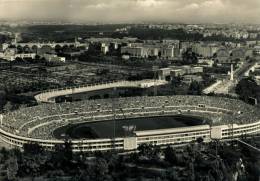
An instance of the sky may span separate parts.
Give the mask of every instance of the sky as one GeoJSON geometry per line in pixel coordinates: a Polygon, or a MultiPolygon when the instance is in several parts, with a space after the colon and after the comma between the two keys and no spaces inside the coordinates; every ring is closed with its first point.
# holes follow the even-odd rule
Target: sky
{"type": "Polygon", "coordinates": [[[260,0],[0,0],[0,20],[48,20],[53,21],[62,20],[72,22],[79,22],[120,23],[160,22],[179,23],[253,23],[260,24],[260,0]]]}

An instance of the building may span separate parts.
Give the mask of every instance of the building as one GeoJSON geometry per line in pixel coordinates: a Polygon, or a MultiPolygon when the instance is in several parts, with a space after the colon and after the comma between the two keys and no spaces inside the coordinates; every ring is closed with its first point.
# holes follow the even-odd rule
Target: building
{"type": "Polygon", "coordinates": [[[44,54],[43,57],[44,57],[46,61],[51,62],[61,62],[65,63],[66,59],[65,57],[60,57],[54,54],[44,54]]]}
{"type": "Polygon", "coordinates": [[[245,51],[245,55],[246,59],[248,57],[253,57],[254,53],[253,54],[253,49],[251,47],[250,49],[246,49],[245,51]]]}
{"type": "Polygon", "coordinates": [[[216,54],[216,62],[220,64],[231,63],[230,54],[228,50],[224,48],[220,49],[219,49],[216,54]]]}
{"type": "Polygon", "coordinates": [[[202,73],[203,71],[203,67],[195,66],[196,67],[192,66],[171,66],[171,67],[159,69],[158,74],[159,79],[161,80],[165,80],[166,78],[166,77],[170,76],[172,80],[173,76],[174,77],[186,75],[193,74],[202,73]]]}
{"type": "Polygon", "coordinates": [[[79,51],[74,51],[64,52],[65,55],[69,55],[71,57],[79,56],[85,53],[87,50],[81,50],[79,51]]]}
{"type": "Polygon", "coordinates": [[[125,60],[129,60],[130,58],[130,56],[128,55],[122,55],[122,59],[125,60]]]}
{"type": "Polygon", "coordinates": [[[198,64],[203,67],[212,67],[214,63],[213,59],[205,58],[198,58],[198,64]]]}
{"type": "Polygon", "coordinates": [[[36,55],[35,53],[16,53],[16,48],[7,48],[4,52],[0,52],[0,58],[4,59],[8,61],[13,61],[17,58],[22,58],[20,59],[28,58],[35,59],[36,55]]]}
{"type": "Polygon", "coordinates": [[[20,54],[15,54],[15,58],[22,58],[22,59],[26,58],[35,59],[36,55],[36,53],[22,53],[20,54]]]}
{"type": "Polygon", "coordinates": [[[16,48],[7,48],[5,51],[1,52],[0,53],[0,58],[4,59],[8,61],[12,61],[15,60],[16,48]]]}
{"type": "Polygon", "coordinates": [[[202,73],[203,71],[203,67],[198,67],[186,66],[182,66],[180,67],[173,67],[172,71],[170,72],[171,80],[173,77],[180,76],[193,74],[202,73]]]}
{"type": "Polygon", "coordinates": [[[122,47],[121,48],[121,54],[127,54],[131,56],[131,57],[142,58],[155,57],[163,59],[173,59],[175,56],[175,52],[174,54],[175,47],[172,45],[154,44],[156,45],[144,44],[129,44],[128,46],[122,47]]]}
{"type": "Polygon", "coordinates": [[[119,47],[119,43],[115,42],[111,42],[113,43],[110,43],[112,49],[117,50],[119,47]]]}
{"type": "Polygon", "coordinates": [[[160,48],[158,53],[160,58],[166,59],[170,59],[174,58],[174,46],[167,46],[160,48]],[[161,51],[161,56],[160,54],[161,51]]]}
{"type": "Polygon", "coordinates": [[[0,52],[4,52],[9,46],[9,44],[5,43],[4,43],[0,45],[0,52]]]}
{"type": "Polygon", "coordinates": [[[255,46],[253,50],[253,54],[256,55],[260,55],[260,46],[255,46]]]}
{"type": "Polygon", "coordinates": [[[249,38],[252,39],[256,39],[258,37],[258,33],[249,33],[249,38]]]}
{"type": "Polygon", "coordinates": [[[186,51],[190,48],[192,47],[193,43],[189,41],[187,42],[186,40],[185,42],[181,42],[180,45],[180,54],[184,53],[186,51]]]}
{"type": "Polygon", "coordinates": [[[212,56],[216,53],[219,48],[218,46],[209,44],[210,45],[205,44],[197,43],[193,45],[192,46],[192,51],[200,56],[205,57],[214,57],[212,56]]]}
{"type": "Polygon", "coordinates": [[[184,79],[182,80],[184,83],[189,84],[194,81],[201,82],[203,81],[202,76],[198,75],[184,75],[182,78],[184,79]]]}
{"type": "Polygon", "coordinates": [[[170,74],[172,70],[172,68],[162,68],[158,70],[158,76],[160,80],[166,79],[167,76],[170,76],[170,74]]]}
{"type": "Polygon", "coordinates": [[[245,57],[245,49],[241,48],[237,48],[237,49],[232,50],[230,56],[231,54],[231,59],[233,60],[240,59],[244,59],[245,57]]]}
{"type": "Polygon", "coordinates": [[[101,51],[103,54],[107,54],[109,51],[109,46],[104,43],[102,43],[101,46],[101,51]]]}
{"type": "Polygon", "coordinates": [[[121,50],[121,54],[127,54],[132,57],[140,58],[144,58],[145,57],[143,48],[141,47],[134,47],[129,46],[125,47],[122,47],[121,50]]]}
{"type": "Polygon", "coordinates": [[[248,47],[252,47],[256,45],[257,43],[257,41],[255,40],[248,40],[247,42],[246,40],[246,44],[248,47]]]}

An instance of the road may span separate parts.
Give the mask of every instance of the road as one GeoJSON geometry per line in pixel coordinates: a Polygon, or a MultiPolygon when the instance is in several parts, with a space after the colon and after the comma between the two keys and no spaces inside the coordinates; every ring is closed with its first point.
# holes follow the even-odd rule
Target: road
{"type": "Polygon", "coordinates": [[[228,74],[225,79],[220,80],[219,79],[220,83],[213,87],[211,91],[217,94],[228,94],[234,96],[236,96],[235,92],[235,88],[238,82],[243,78],[245,73],[255,65],[259,60],[255,60],[257,61],[247,62],[245,62],[242,66],[234,71],[234,80],[232,81],[231,82],[230,77],[228,74]]]}
{"type": "Polygon", "coordinates": [[[255,60],[257,61],[248,62],[244,63],[244,65],[236,71],[234,73],[234,85],[233,83],[231,87],[229,87],[229,93],[234,94],[235,92],[235,88],[238,82],[243,78],[244,78],[246,72],[248,71],[257,64],[259,60],[255,60]]]}

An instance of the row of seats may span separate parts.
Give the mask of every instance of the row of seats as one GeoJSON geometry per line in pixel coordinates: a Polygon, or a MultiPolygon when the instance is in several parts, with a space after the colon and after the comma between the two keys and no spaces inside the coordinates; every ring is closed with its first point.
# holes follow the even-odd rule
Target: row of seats
{"type": "Polygon", "coordinates": [[[23,108],[13,112],[6,113],[3,117],[1,124],[1,127],[6,131],[25,136],[31,136],[47,134],[46,138],[49,133],[49,126],[55,128],[69,123],[76,123],[86,121],[92,121],[99,116],[106,115],[112,115],[114,110],[117,115],[122,114],[120,118],[146,115],[144,116],[152,116],[156,113],[157,114],[172,111],[176,111],[176,113],[180,113],[186,109],[186,113],[199,115],[202,117],[210,117],[214,124],[229,124],[232,122],[239,124],[254,122],[258,120],[260,116],[258,109],[239,100],[220,97],[202,96],[185,96],[178,95],[178,96],[134,97],[111,99],[88,100],[84,101],[58,104],[44,104],[37,106],[27,108],[23,108]],[[36,129],[37,125],[45,125],[40,127],[36,129]]]}

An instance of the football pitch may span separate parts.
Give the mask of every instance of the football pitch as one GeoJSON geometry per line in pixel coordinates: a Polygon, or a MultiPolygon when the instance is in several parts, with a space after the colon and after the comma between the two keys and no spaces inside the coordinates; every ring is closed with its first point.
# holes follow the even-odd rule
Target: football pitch
{"type": "Polygon", "coordinates": [[[86,139],[105,138],[122,137],[126,136],[126,129],[129,129],[139,131],[151,130],[160,129],[175,128],[189,126],[193,126],[200,125],[205,123],[202,118],[191,116],[177,115],[175,116],[169,116],[147,117],[133,118],[129,119],[111,120],[75,124],[71,124],[61,127],[57,129],[53,132],[54,137],[60,139],[86,139]]]}

